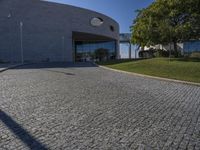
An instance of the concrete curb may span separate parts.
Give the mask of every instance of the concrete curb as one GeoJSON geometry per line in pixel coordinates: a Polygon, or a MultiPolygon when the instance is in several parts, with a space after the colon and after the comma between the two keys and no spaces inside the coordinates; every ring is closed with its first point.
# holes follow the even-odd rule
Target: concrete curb
{"type": "Polygon", "coordinates": [[[200,86],[200,83],[191,82],[178,80],[165,78],[152,76],[148,75],[145,75],[137,73],[129,72],[120,70],[114,69],[107,67],[99,65],[95,63],[95,65],[96,65],[101,68],[117,72],[124,73],[131,75],[137,76],[139,77],[148,78],[160,80],[165,81],[178,83],[185,84],[189,85],[200,86]]]}
{"type": "Polygon", "coordinates": [[[4,72],[10,69],[14,69],[14,68],[26,65],[29,65],[27,64],[15,64],[17,65],[13,65],[3,68],[5,69],[0,69],[0,73],[4,72]]]}

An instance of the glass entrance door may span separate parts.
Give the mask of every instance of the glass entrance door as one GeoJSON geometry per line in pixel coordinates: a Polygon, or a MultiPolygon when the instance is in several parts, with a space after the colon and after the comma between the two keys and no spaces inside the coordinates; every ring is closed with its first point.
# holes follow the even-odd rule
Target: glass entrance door
{"type": "Polygon", "coordinates": [[[116,42],[114,41],[89,41],[91,42],[85,41],[75,41],[75,60],[80,62],[93,61],[104,61],[117,58],[116,57],[116,42]]]}

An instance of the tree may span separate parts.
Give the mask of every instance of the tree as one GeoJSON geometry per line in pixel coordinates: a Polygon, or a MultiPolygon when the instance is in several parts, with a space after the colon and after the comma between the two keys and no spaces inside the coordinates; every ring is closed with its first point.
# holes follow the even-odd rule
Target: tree
{"type": "Polygon", "coordinates": [[[174,47],[174,53],[176,57],[178,56],[177,43],[182,42],[193,39],[200,39],[200,1],[198,0],[157,0],[151,4],[151,5],[144,9],[136,11],[138,14],[131,27],[132,35],[132,42],[135,44],[139,44],[141,47],[159,44],[164,44],[173,43],[174,47]]]}

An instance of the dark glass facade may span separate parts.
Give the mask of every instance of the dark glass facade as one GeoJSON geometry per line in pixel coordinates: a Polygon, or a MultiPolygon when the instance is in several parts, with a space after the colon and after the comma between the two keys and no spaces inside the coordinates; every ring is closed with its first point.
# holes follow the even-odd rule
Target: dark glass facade
{"type": "Polygon", "coordinates": [[[183,46],[184,52],[184,53],[188,53],[189,54],[193,52],[200,52],[200,41],[198,40],[194,41],[185,42],[183,46]]]}
{"type": "Polygon", "coordinates": [[[75,60],[78,61],[103,61],[113,59],[117,58],[116,57],[116,41],[90,41],[92,42],[84,41],[75,41],[75,60]]]}

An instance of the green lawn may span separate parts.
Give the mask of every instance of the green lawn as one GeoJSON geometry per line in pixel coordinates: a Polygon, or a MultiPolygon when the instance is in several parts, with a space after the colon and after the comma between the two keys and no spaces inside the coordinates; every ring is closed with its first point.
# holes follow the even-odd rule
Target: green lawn
{"type": "Polygon", "coordinates": [[[125,71],[138,73],[148,75],[161,77],[174,79],[187,81],[196,82],[200,83],[200,60],[196,59],[171,59],[171,61],[170,62],[168,58],[152,58],[154,59],[136,60],[138,61],[130,60],[119,60],[103,62],[99,62],[98,64],[101,65],[106,66],[111,68],[125,71]]]}

